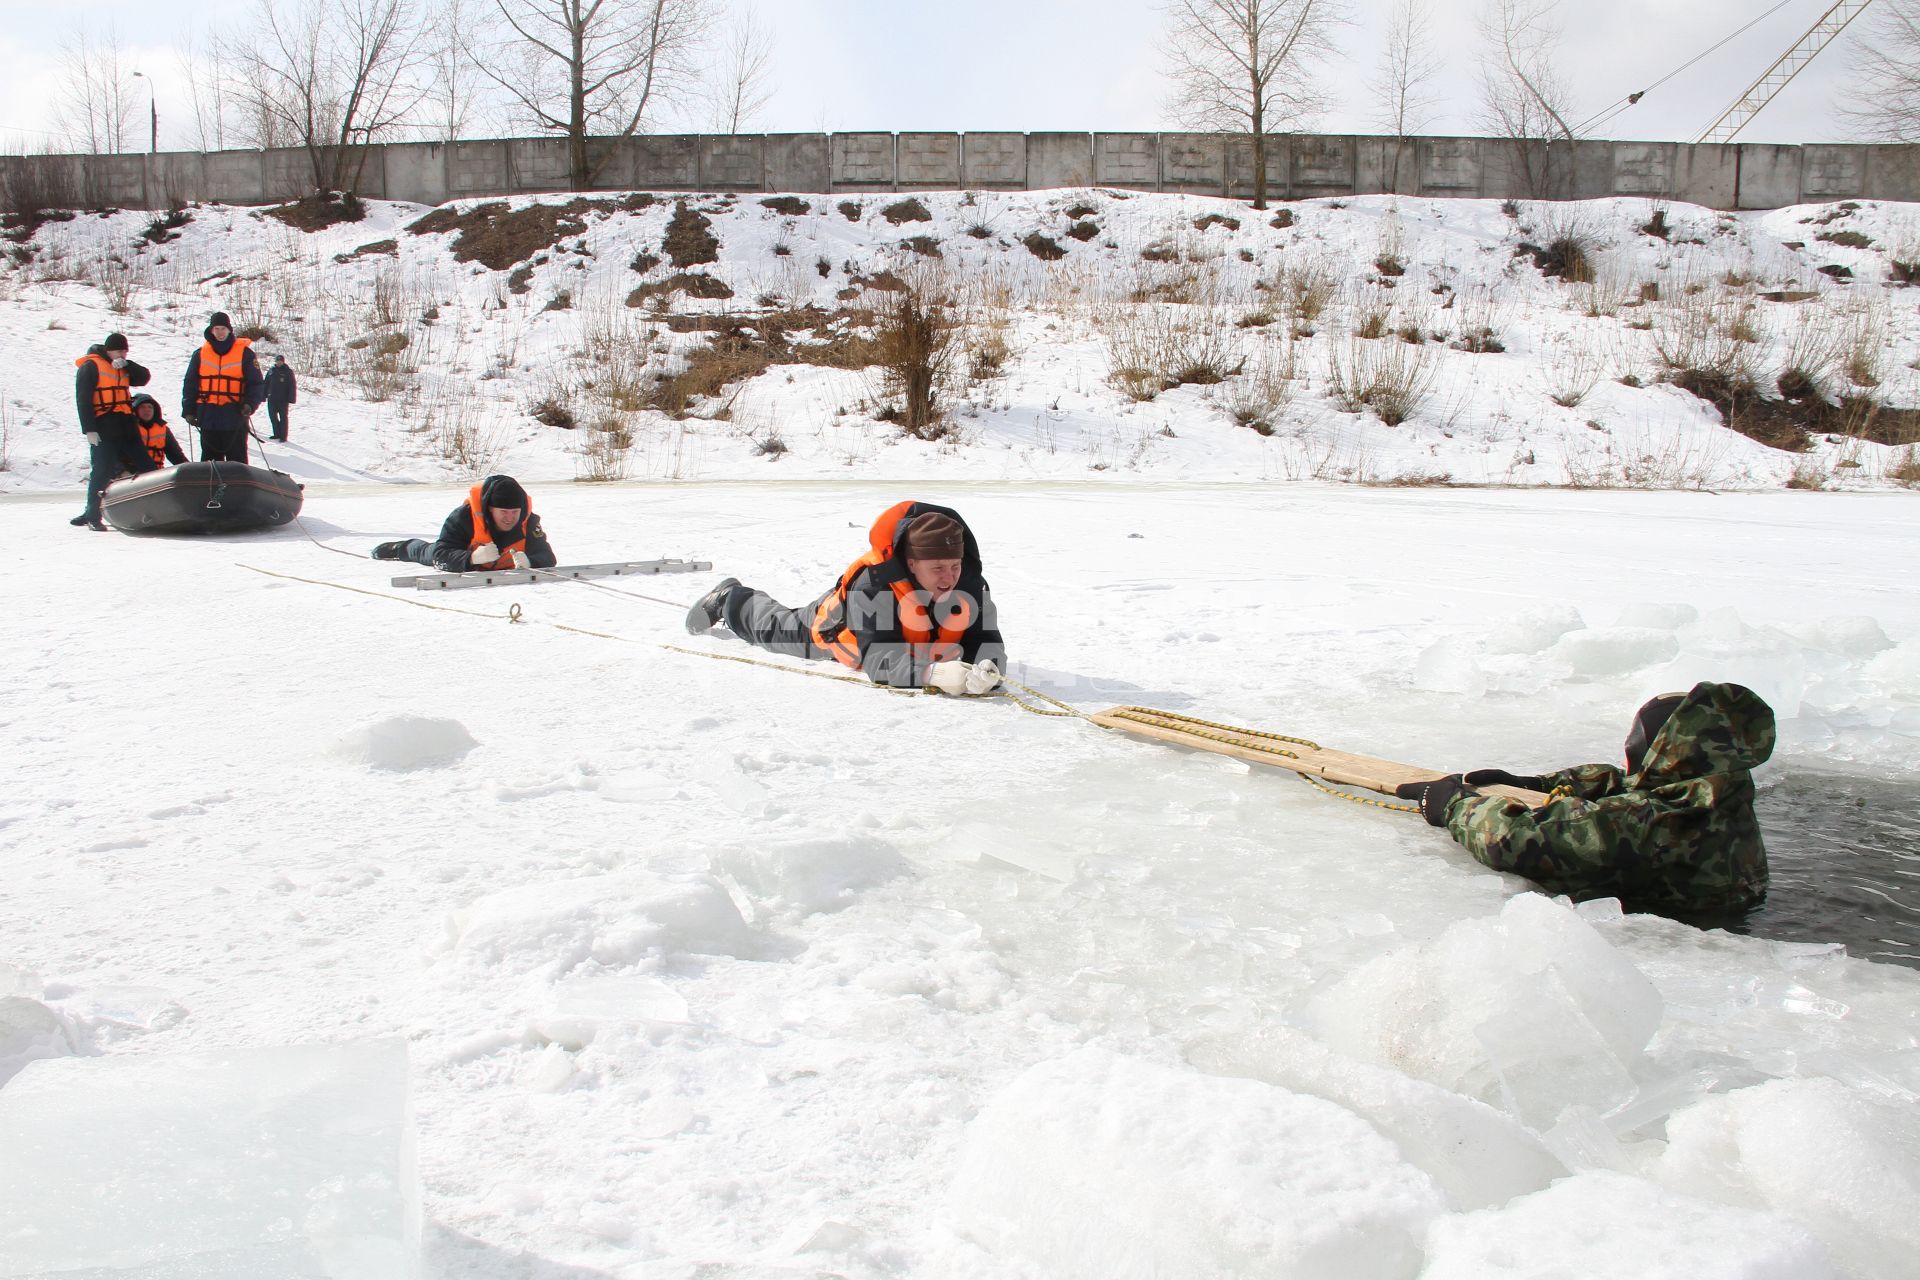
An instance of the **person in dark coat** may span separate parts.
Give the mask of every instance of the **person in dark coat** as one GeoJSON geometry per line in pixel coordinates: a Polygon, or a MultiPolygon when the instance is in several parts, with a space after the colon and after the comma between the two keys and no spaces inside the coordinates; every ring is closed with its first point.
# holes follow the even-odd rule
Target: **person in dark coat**
{"type": "Polygon", "coordinates": [[[156,468],[142,447],[132,410],[131,387],[147,385],[151,372],[128,358],[129,343],[124,334],[112,333],[76,361],[76,405],[81,429],[91,449],[85,511],[69,523],[98,530],[106,528],[101,516],[101,495],[109,483],[123,472],[142,473],[156,468]]]}
{"type": "Polygon", "coordinates": [[[427,565],[446,573],[509,569],[552,568],[558,561],[522,486],[510,476],[494,475],[473,486],[465,503],[453,510],[443,523],[438,539],[431,543],[419,538],[379,543],[370,554],[375,560],[402,560],[427,565]]]}
{"type": "Polygon", "coordinates": [[[275,355],[273,366],[266,375],[266,400],[272,440],[285,442],[288,438],[288,407],[297,402],[297,382],[293,371],[287,363],[284,355],[275,355]]]}
{"type": "Polygon", "coordinates": [[[155,468],[186,463],[187,458],[165,419],[160,403],[150,395],[142,393],[132,396],[132,408],[138,434],[144,450],[155,468]]]}
{"type": "Polygon", "coordinates": [[[214,312],[204,333],[204,343],[189,360],[182,386],[182,417],[201,432],[201,461],[229,461],[245,464],[249,461],[247,443],[250,419],[264,397],[264,380],[248,339],[235,336],[227,312],[214,312]]]}
{"type": "Polygon", "coordinates": [[[986,694],[999,685],[1006,655],[974,535],[955,510],[922,502],[906,501],[885,510],[869,530],[870,550],[850,564],[834,588],[805,609],[793,610],[729,577],[717,585],[690,609],[685,623],[690,634],[705,635],[722,626],[732,635],[771,652],[814,660],[831,658],[881,684],[899,688],[935,689],[955,696],[986,694]]]}

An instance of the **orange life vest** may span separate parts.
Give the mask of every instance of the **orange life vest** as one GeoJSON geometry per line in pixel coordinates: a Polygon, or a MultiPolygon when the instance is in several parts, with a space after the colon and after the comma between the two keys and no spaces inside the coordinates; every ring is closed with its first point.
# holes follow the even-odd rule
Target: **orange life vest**
{"type": "Polygon", "coordinates": [[[152,423],[142,422],[136,415],[135,420],[138,426],[143,444],[157,466],[163,467],[167,465],[166,445],[168,433],[168,425],[158,417],[152,423]]]}
{"type": "Polygon", "coordinates": [[[469,492],[468,504],[473,530],[469,548],[470,552],[490,542],[494,542],[500,553],[499,558],[489,563],[470,562],[472,569],[480,570],[509,568],[513,566],[512,552],[526,547],[526,531],[530,528],[533,515],[529,499],[518,527],[521,536],[514,542],[496,542],[487,524],[481,496],[482,484],[476,483],[469,492]]]}
{"type": "Polygon", "coordinates": [[[199,402],[204,405],[224,405],[239,402],[245,391],[244,358],[251,340],[236,337],[225,356],[216,351],[210,342],[205,342],[200,350],[198,372],[199,402]]]}
{"type": "Polygon", "coordinates": [[[131,412],[130,382],[125,369],[116,369],[109,359],[90,353],[74,361],[77,368],[91,362],[97,366],[98,375],[92,399],[92,408],[96,416],[131,412]]]}
{"type": "MultiPolygon", "coordinates": [[[[849,593],[853,582],[865,569],[885,563],[894,556],[893,539],[907,512],[916,504],[911,499],[885,510],[870,529],[870,550],[850,564],[832,591],[819,603],[811,628],[813,642],[848,667],[859,670],[862,661],[857,639],[849,623],[849,593]]],[[[937,621],[929,613],[925,594],[908,575],[904,574],[890,585],[902,636],[912,646],[916,667],[962,658],[961,640],[976,617],[973,602],[957,590],[936,606],[946,615],[937,621]]]]}

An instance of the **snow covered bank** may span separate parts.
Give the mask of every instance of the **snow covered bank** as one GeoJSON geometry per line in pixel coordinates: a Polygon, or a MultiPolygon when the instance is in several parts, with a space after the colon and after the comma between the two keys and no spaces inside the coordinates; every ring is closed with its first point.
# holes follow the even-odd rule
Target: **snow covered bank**
{"type": "Polygon", "coordinates": [[[15,355],[0,391],[8,433],[0,490],[74,487],[85,463],[72,429],[71,361],[111,329],[128,332],[167,406],[208,312],[220,307],[298,369],[303,392],[280,464],[305,481],[458,479],[499,464],[526,478],[1212,480],[1663,488],[1883,488],[1920,481],[1920,302],[1920,209],[1856,202],[1738,215],[1624,199],[1568,205],[1367,198],[1295,202],[1263,216],[1229,200],[1085,190],[878,197],[546,197],[422,207],[373,203],[365,220],[303,233],[258,210],[195,208],[173,229],[128,212],[45,224],[0,274],[0,330],[15,355]],[[915,439],[881,416],[900,406],[873,362],[876,319],[903,278],[954,301],[960,327],[940,390],[951,411],[939,439],[915,439]]]}
{"type": "MultiPolygon", "coordinates": [[[[248,569],[383,591],[392,567],[358,558],[375,540],[432,530],[460,488],[314,487],[303,519],[335,555],[289,530],[228,540],[147,540],[68,529],[64,497],[0,499],[0,534],[19,547],[5,622],[13,668],[0,734],[14,773],[0,808],[0,995],[32,1004],[0,1034],[0,1055],[141,1056],[401,1037],[412,1071],[428,1276],[1070,1275],[1096,1239],[1113,1275],[1186,1256],[1195,1275],[1472,1276],[1901,1277],[1920,1162],[1920,975],[1805,940],[1771,941],[1525,898],[1415,819],[1333,800],[1287,777],[986,704],[922,700],[660,650],[659,642],[741,653],[683,635],[677,610],[570,584],[433,599],[491,616],[438,612],[248,569]],[[1239,1237],[1212,1228],[1237,1213],[1272,1229],[1239,1237]],[[110,1026],[108,992],[146,992],[110,1026]]],[[[1640,700],[1707,675],[1761,689],[1782,717],[1775,771],[1827,769],[1911,782],[1920,723],[1920,537],[1908,496],[1391,490],[1328,486],[953,484],[913,486],[975,524],[1020,678],[1087,709],[1141,702],[1435,765],[1530,768],[1612,757],[1640,700]]],[[[533,498],[564,561],[695,555],[795,603],[831,582],[897,484],[534,485],[533,498]]],[[[707,578],[616,585],[682,602],[707,578]]]]}

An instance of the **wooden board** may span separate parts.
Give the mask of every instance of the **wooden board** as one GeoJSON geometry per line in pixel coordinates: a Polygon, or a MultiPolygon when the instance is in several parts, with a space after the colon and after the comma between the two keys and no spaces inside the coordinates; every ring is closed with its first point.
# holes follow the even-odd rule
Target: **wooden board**
{"type": "Polygon", "coordinates": [[[667,559],[662,560],[555,566],[547,569],[518,570],[496,570],[395,577],[389,581],[395,587],[410,586],[420,590],[444,590],[527,584],[564,579],[583,579],[711,571],[711,562],[667,559]]]}
{"type": "MultiPolygon", "coordinates": [[[[1276,735],[1203,721],[1173,713],[1137,707],[1116,707],[1089,717],[1102,727],[1146,738],[1318,777],[1326,781],[1392,795],[1398,786],[1412,782],[1429,782],[1447,775],[1438,770],[1292,742],[1276,735]]],[[[1479,793],[1516,799],[1534,808],[1548,801],[1543,793],[1507,786],[1476,787],[1479,793]]]]}

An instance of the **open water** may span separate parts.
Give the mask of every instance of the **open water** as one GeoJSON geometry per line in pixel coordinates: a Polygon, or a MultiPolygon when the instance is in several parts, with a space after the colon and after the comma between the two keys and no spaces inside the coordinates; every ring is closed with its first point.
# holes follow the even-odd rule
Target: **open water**
{"type": "Polygon", "coordinates": [[[1783,775],[1758,794],[1757,810],[1770,858],[1771,886],[1767,903],[1733,930],[1762,937],[1801,942],[1841,942],[1852,956],[1920,968],[1920,785],[1807,772],[1783,775]]]}

